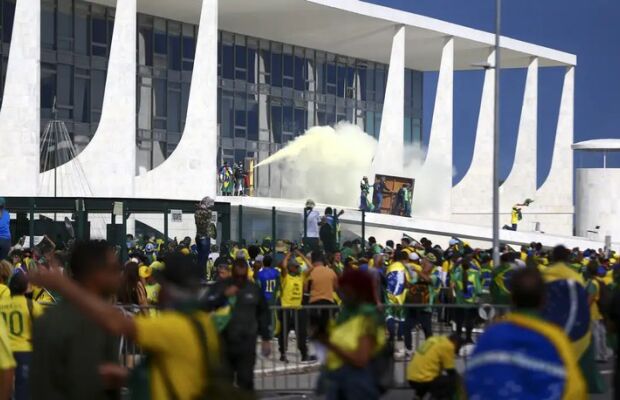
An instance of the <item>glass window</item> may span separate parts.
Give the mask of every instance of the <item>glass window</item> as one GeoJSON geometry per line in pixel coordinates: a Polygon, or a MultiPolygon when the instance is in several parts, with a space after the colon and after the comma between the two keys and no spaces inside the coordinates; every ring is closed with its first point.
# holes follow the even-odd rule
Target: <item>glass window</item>
{"type": "Polygon", "coordinates": [[[167,103],[167,130],[170,132],[181,132],[180,121],[181,93],[177,90],[168,90],[167,103]]]}
{"type": "Polygon", "coordinates": [[[346,70],[346,67],[340,64],[337,68],[337,96],[340,97],[344,97],[345,95],[346,70]]]}
{"type": "Polygon", "coordinates": [[[257,57],[257,49],[248,48],[247,57],[247,66],[248,64],[247,73],[247,81],[250,83],[256,83],[257,57]]]}
{"type": "Polygon", "coordinates": [[[306,129],[307,127],[306,117],[307,115],[306,110],[302,108],[295,108],[295,134],[298,135],[302,134],[306,129]]]}
{"type": "Polygon", "coordinates": [[[101,111],[102,107],[103,98],[105,89],[105,84],[106,76],[105,71],[95,70],[91,70],[91,102],[93,109],[101,111]]]}
{"type": "Polygon", "coordinates": [[[166,93],[167,91],[166,85],[166,81],[161,79],[153,79],[153,94],[154,116],[157,117],[166,117],[167,109],[166,93]]]}
{"type": "Polygon", "coordinates": [[[221,117],[220,132],[223,137],[232,137],[233,133],[234,121],[233,96],[232,92],[224,91],[222,95],[221,106],[221,117]]]}
{"type": "Polygon", "coordinates": [[[58,31],[57,29],[58,36],[57,45],[58,49],[68,50],[72,50],[73,46],[73,19],[72,0],[57,0],[57,21],[58,31]]]}
{"type": "Polygon", "coordinates": [[[72,66],[60,64],[57,67],[57,104],[60,106],[68,106],[72,105],[73,76],[72,70],[73,70],[72,66]]]}
{"type": "Polygon", "coordinates": [[[274,143],[282,143],[282,107],[278,104],[271,104],[271,116],[270,120],[274,143]]]}
{"type": "Polygon", "coordinates": [[[42,65],[41,72],[41,108],[50,109],[53,107],[54,99],[56,92],[56,79],[55,66],[46,64],[42,65]]]}
{"type": "MultiPolygon", "coordinates": [[[[41,7],[42,12],[41,17],[41,31],[42,47],[49,49],[54,49],[55,43],[55,28],[56,24],[53,6],[51,8],[44,4],[41,7]]],[[[7,2],[2,3],[4,7],[3,20],[3,25],[5,28],[3,31],[4,41],[8,43],[6,39],[7,29],[6,31],[6,18],[8,17],[6,13],[6,8],[7,2]]]]}
{"type": "Polygon", "coordinates": [[[150,130],[152,127],[152,82],[151,78],[143,77],[139,79],[141,80],[138,93],[138,128],[143,129],[150,130]]]}
{"type": "Polygon", "coordinates": [[[277,87],[282,87],[282,60],[281,45],[279,46],[274,45],[272,48],[271,59],[271,85],[277,87]]]}
{"type": "Polygon", "coordinates": [[[234,79],[234,73],[235,69],[234,64],[234,48],[233,44],[229,44],[223,43],[222,48],[223,63],[222,66],[222,75],[224,79],[234,79]]]}
{"type": "Polygon", "coordinates": [[[75,21],[75,44],[74,49],[77,54],[88,55],[88,21],[87,10],[83,9],[76,4],[75,21]]]}
{"type": "Polygon", "coordinates": [[[253,99],[249,99],[247,105],[247,140],[258,140],[258,133],[259,129],[258,124],[258,103],[253,99]]]}
{"type": "Polygon", "coordinates": [[[155,17],[154,22],[154,51],[156,54],[165,55],[167,54],[167,46],[166,29],[166,25],[165,21],[155,17]]]}
{"type": "Polygon", "coordinates": [[[168,36],[169,51],[168,58],[168,65],[169,69],[176,71],[181,71],[181,39],[180,35],[175,33],[168,36]]]}
{"type": "Polygon", "coordinates": [[[90,122],[90,117],[89,113],[90,107],[90,84],[89,79],[85,78],[75,78],[74,95],[74,117],[75,121],[87,123],[90,122]]]}
{"type": "Polygon", "coordinates": [[[140,26],[138,32],[138,61],[139,65],[153,66],[153,29],[148,26],[140,26]]]}

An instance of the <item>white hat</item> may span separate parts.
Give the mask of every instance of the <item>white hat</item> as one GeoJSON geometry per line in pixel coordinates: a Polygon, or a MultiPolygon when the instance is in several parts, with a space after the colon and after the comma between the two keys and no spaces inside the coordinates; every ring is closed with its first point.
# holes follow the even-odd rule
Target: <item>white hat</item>
{"type": "Polygon", "coordinates": [[[415,252],[411,252],[409,255],[409,260],[414,261],[418,261],[420,260],[420,256],[415,252]]]}
{"type": "Polygon", "coordinates": [[[458,244],[458,240],[454,239],[450,239],[449,244],[451,246],[457,244],[458,244]]]}

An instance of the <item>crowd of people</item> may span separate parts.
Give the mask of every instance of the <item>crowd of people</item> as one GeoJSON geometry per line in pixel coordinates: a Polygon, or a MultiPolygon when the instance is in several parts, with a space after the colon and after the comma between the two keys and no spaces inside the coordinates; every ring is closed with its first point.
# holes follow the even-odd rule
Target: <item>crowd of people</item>
{"type": "MultiPolygon", "coordinates": [[[[204,200],[197,206],[196,217],[206,231],[180,241],[127,237],[129,259],[123,263],[116,248],[103,240],[77,242],[64,250],[51,245],[8,249],[0,265],[0,399],[119,399],[122,387],[128,389],[132,399],[253,398],[255,357],[269,355],[276,340],[281,363],[289,362],[288,336],[294,331],[301,362],[322,364],[316,390],[331,399],[378,399],[389,386],[394,358],[407,361],[407,378],[416,397],[449,398],[460,392],[474,398],[526,398],[579,399],[604,390],[595,362],[607,361],[616,349],[616,327],[620,327],[620,255],[608,250],[547,248],[536,242],[518,249],[502,245],[500,265],[493,265],[491,251],[474,247],[455,237],[445,246],[404,235],[397,241],[379,242],[373,237],[342,242],[337,234],[339,212],[330,208],[322,218],[311,200],[307,202],[304,216],[306,237],[300,242],[271,238],[252,244],[228,242],[215,246],[213,229],[205,219],[212,202],[204,200]],[[498,312],[497,319],[482,335],[474,336],[474,329],[481,321],[477,306],[483,303],[507,306],[511,312],[498,312]],[[468,343],[475,347],[461,376],[455,366],[459,349],[468,343]],[[120,341],[134,343],[145,355],[119,358],[120,341]],[[419,327],[426,339],[415,349],[411,333],[419,327]],[[450,336],[437,336],[437,323],[454,327],[450,336]]],[[[0,217],[7,212],[2,204],[0,217]]]]}
{"type": "Polygon", "coordinates": [[[242,163],[235,163],[231,166],[226,162],[224,162],[219,171],[218,177],[220,184],[220,193],[224,196],[242,196],[249,195],[248,191],[250,187],[249,173],[245,169],[242,163]]]}

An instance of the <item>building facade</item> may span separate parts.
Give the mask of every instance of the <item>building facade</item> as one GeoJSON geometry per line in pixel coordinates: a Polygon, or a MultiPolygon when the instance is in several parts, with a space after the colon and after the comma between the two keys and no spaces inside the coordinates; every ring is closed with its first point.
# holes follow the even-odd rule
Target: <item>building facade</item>
{"type": "MultiPolygon", "coordinates": [[[[413,205],[419,213],[436,219],[490,225],[494,68],[485,71],[474,153],[468,174],[452,188],[452,148],[454,96],[453,71],[473,69],[472,65],[493,61],[493,34],[357,0],[176,0],[2,0],[2,107],[0,111],[0,156],[19,172],[0,172],[0,185],[14,195],[50,195],[50,171],[40,171],[40,134],[51,117],[64,121],[79,154],[55,171],[63,183],[58,195],[146,197],[193,199],[216,194],[216,171],[222,161],[263,160],[310,127],[349,121],[379,140],[370,174],[414,175],[418,200],[432,193],[431,206],[413,205]],[[405,170],[404,145],[421,142],[423,123],[431,126],[425,164],[414,173],[405,170]],[[430,71],[439,72],[432,121],[422,121],[423,75],[430,71]]],[[[532,221],[540,222],[556,233],[572,233],[572,134],[575,55],[502,36],[502,68],[527,68],[522,112],[513,171],[503,186],[502,212],[509,212],[511,204],[526,197],[537,199],[530,213],[532,221]],[[536,145],[538,69],[561,66],[565,71],[551,173],[543,186],[536,188],[536,161],[527,156],[536,145]]],[[[256,176],[257,195],[270,196],[278,169],[271,167],[256,176]]]]}

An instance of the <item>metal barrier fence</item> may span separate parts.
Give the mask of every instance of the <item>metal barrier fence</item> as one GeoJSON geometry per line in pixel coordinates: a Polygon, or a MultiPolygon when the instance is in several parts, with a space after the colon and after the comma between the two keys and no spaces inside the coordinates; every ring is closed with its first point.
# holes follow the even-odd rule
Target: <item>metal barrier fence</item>
{"type": "MultiPolygon", "coordinates": [[[[260,339],[257,343],[257,357],[254,371],[256,392],[281,394],[290,393],[311,393],[315,388],[322,366],[323,350],[311,339],[311,331],[322,319],[335,317],[340,310],[339,306],[323,305],[308,305],[298,309],[286,308],[275,306],[271,307],[273,336],[271,353],[268,358],[261,355],[260,339]],[[319,356],[314,358],[303,359],[301,353],[304,349],[308,356],[319,356]],[[281,358],[283,353],[286,360],[281,358]]],[[[406,376],[407,366],[414,352],[425,340],[420,317],[430,317],[432,335],[448,335],[455,331],[455,320],[462,318],[473,318],[473,335],[478,337],[494,318],[508,311],[508,306],[492,305],[464,305],[446,304],[426,305],[406,304],[401,306],[386,305],[390,310],[387,314],[400,314],[406,318],[396,323],[394,334],[395,354],[392,372],[394,389],[409,388],[406,376]],[[405,353],[405,342],[411,334],[411,353],[405,353]],[[480,318],[480,308],[484,309],[487,319],[480,318]]],[[[131,368],[139,362],[143,354],[140,348],[132,343],[122,339],[119,354],[121,364],[131,368]]],[[[153,313],[156,318],[157,309],[152,308],[141,309],[135,306],[123,307],[128,313],[153,313]]],[[[464,367],[465,357],[460,357],[460,366],[464,367]]],[[[389,336],[386,327],[386,341],[389,336]]]]}

